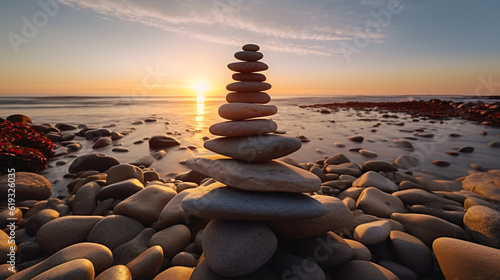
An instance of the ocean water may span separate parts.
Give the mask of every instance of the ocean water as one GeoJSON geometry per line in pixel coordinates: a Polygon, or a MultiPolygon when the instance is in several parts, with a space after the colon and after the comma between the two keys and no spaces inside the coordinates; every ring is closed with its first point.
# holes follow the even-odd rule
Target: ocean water
{"type": "MultiPolygon", "coordinates": [[[[298,151],[286,157],[297,162],[312,162],[337,153],[343,153],[353,162],[361,163],[371,159],[391,161],[403,154],[415,156],[421,160],[421,164],[410,171],[431,178],[453,180],[471,172],[470,163],[479,164],[487,168],[500,169],[500,149],[490,148],[486,145],[493,141],[500,141],[500,129],[481,125],[466,120],[454,119],[441,122],[432,122],[428,120],[415,121],[404,113],[398,113],[399,119],[383,119],[378,111],[340,110],[331,114],[321,114],[315,109],[305,109],[298,106],[322,103],[357,101],[377,102],[384,101],[428,100],[436,98],[454,101],[477,101],[492,102],[497,101],[479,97],[447,96],[281,96],[275,95],[270,103],[277,106],[280,112],[271,118],[278,124],[278,129],[290,136],[304,135],[310,140],[298,151]],[[443,152],[455,150],[464,146],[471,146],[475,148],[474,152],[453,157],[443,152]],[[410,141],[416,148],[412,151],[403,149],[393,144],[393,139],[402,139],[410,141]],[[348,148],[361,148],[371,150],[379,155],[375,158],[368,158],[356,152],[349,152],[348,148]],[[422,128],[426,133],[433,133],[435,138],[424,138],[416,136],[411,131],[422,128]],[[345,138],[352,135],[362,135],[366,140],[362,143],[354,143],[345,138]],[[432,164],[432,160],[445,160],[452,164],[448,167],[439,167],[432,164]],[[334,141],[344,143],[346,147],[340,148],[333,145],[334,141]],[[361,118],[377,119],[375,122],[360,121],[361,118]],[[459,133],[461,137],[449,137],[449,133],[459,133]],[[394,122],[404,122],[404,126],[395,126],[394,122]],[[377,123],[381,123],[377,128],[372,127],[377,123]],[[486,136],[479,133],[486,130],[486,136]]],[[[125,153],[112,152],[112,146],[92,150],[92,142],[81,137],[73,139],[83,144],[83,149],[75,153],[52,159],[49,167],[41,173],[53,183],[54,195],[66,195],[66,186],[70,179],[62,179],[75,156],[95,152],[104,153],[115,157],[123,163],[129,162],[136,158],[151,154],[146,140],[142,145],[132,143],[157,135],[169,133],[180,141],[182,146],[194,145],[198,148],[194,150],[175,147],[166,150],[167,156],[160,160],[156,160],[151,167],[157,170],[163,178],[170,178],[189,169],[181,163],[190,156],[213,154],[203,147],[203,136],[213,138],[208,129],[212,123],[225,121],[217,115],[218,107],[226,101],[224,97],[125,96],[0,96],[0,117],[4,118],[12,114],[24,114],[30,117],[34,123],[49,123],[53,125],[58,123],[81,124],[96,128],[113,125],[110,129],[120,132],[130,132],[127,136],[113,143],[129,148],[131,152],[125,153]],[[132,123],[154,116],[158,118],[158,122],[133,125],[132,123]],[[56,165],[57,160],[64,164],[56,165]]]]}

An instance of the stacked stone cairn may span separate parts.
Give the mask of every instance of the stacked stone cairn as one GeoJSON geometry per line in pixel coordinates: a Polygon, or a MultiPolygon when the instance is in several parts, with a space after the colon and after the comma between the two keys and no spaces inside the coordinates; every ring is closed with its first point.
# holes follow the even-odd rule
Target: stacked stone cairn
{"type": "MultiPolygon", "coordinates": [[[[348,208],[337,198],[323,196],[317,197],[304,194],[319,191],[322,182],[315,174],[288,164],[275,159],[292,153],[301,148],[301,142],[297,138],[273,134],[277,129],[276,123],[271,120],[260,118],[277,114],[277,107],[270,105],[261,105],[270,102],[270,95],[261,91],[270,89],[271,85],[264,82],[266,77],[258,72],[268,69],[267,64],[257,61],[263,57],[258,45],[248,44],[234,56],[244,62],[229,63],[228,68],[238,73],[232,76],[237,81],[228,85],[227,89],[231,91],[227,96],[228,103],[219,107],[219,115],[229,121],[214,124],[210,128],[210,132],[221,137],[204,142],[206,149],[222,155],[189,158],[185,163],[195,171],[212,178],[183,199],[182,207],[191,215],[211,220],[202,232],[203,262],[197,266],[190,279],[225,279],[230,276],[236,279],[278,279],[276,275],[293,274],[292,266],[306,260],[289,253],[287,249],[278,248],[281,241],[316,236],[332,230],[332,222],[342,227],[346,219],[350,224],[352,216],[348,208]],[[342,209],[339,214],[346,214],[340,220],[326,213],[331,211],[332,202],[342,209]]],[[[316,264],[308,262],[313,267],[314,273],[307,272],[310,279],[325,279],[325,274],[316,264]]]]}

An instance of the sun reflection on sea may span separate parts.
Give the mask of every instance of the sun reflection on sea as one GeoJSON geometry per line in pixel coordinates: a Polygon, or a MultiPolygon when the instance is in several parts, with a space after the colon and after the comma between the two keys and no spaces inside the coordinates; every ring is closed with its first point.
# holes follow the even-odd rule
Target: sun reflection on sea
{"type": "Polygon", "coordinates": [[[205,98],[203,94],[198,94],[197,99],[197,109],[196,113],[195,120],[197,123],[198,127],[201,127],[203,122],[205,118],[204,116],[205,112],[205,106],[204,101],[205,103],[205,98]]]}

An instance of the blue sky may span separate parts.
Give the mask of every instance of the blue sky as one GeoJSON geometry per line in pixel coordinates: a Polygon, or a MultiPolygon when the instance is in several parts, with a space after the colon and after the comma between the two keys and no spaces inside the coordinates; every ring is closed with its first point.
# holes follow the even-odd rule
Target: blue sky
{"type": "Polygon", "coordinates": [[[3,64],[0,72],[1,94],[135,94],[147,79],[155,81],[146,86],[147,94],[163,94],[174,95],[193,94],[192,85],[204,81],[212,90],[206,94],[223,95],[231,74],[225,65],[235,60],[232,56],[243,44],[251,42],[259,44],[270,69],[266,74],[275,94],[473,94],[500,94],[496,81],[500,81],[500,16],[500,2],[491,0],[480,1],[448,0],[315,0],[309,1],[287,0],[216,0],[150,1],[114,0],[92,1],[88,0],[32,1],[21,0],[0,2],[0,58],[3,64]],[[484,86],[477,90],[485,80],[489,80],[490,87],[484,86]]]}

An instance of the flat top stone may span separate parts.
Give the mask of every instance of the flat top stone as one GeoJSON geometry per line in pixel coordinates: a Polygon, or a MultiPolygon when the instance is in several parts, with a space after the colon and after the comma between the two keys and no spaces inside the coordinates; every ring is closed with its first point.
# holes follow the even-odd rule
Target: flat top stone
{"type": "Polygon", "coordinates": [[[294,193],[286,193],[245,191],[229,187],[219,182],[217,182],[205,187],[200,187],[183,199],[182,206],[187,212],[193,215],[205,218],[219,219],[256,220],[266,221],[321,217],[326,214],[326,208],[318,201],[306,195],[294,193]]]}
{"type": "Polygon", "coordinates": [[[300,149],[302,145],[301,141],[297,138],[278,135],[262,135],[264,136],[230,137],[221,137],[204,142],[204,147],[210,151],[237,159],[249,162],[260,162],[274,159],[288,155],[300,149]]]}
{"type": "Polygon", "coordinates": [[[187,166],[200,173],[204,174],[232,187],[252,191],[303,192],[314,192],[319,190],[321,186],[321,179],[312,173],[277,160],[256,164],[240,161],[233,160],[229,158],[220,156],[208,156],[206,157],[193,157],[186,160],[187,166]]]}

